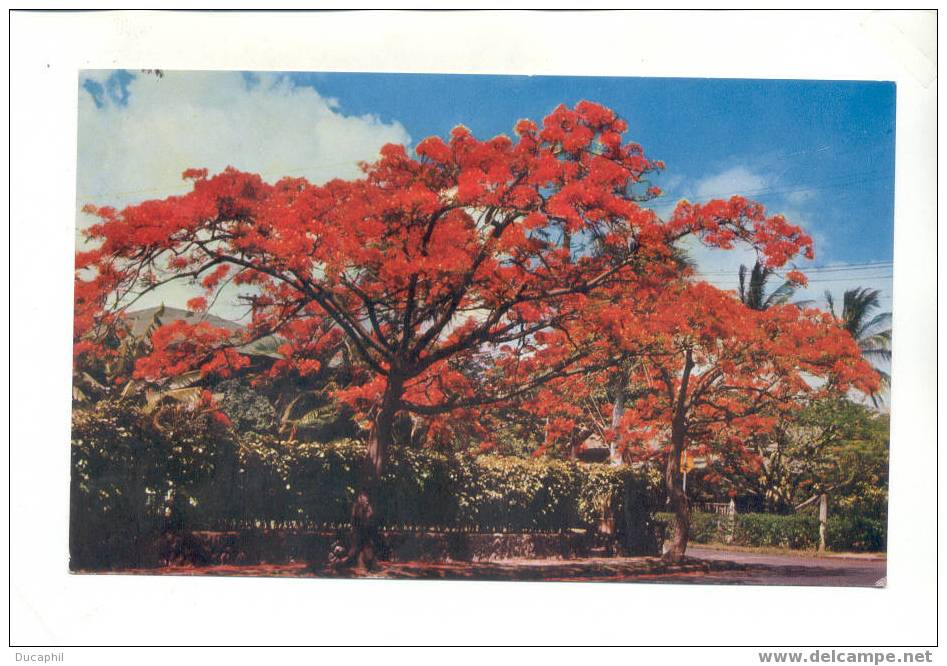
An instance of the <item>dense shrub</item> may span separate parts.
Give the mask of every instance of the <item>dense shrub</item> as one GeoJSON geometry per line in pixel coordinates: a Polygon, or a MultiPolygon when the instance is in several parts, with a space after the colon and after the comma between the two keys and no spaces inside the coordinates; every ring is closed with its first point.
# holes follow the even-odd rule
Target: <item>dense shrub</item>
{"type": "MultiPolygon", "coordinates": [[[[710,513],[698,513],[696,512],[691,514],[690,523],[690,539],[697,543],[706,543],[720,540],[724,537],[723,530],[727,527],[720,522],[718,515],[710,513]]],[[[670,514],[668,514],[668,520],[670,520],[670,514]]]]}
{"type": "Polygon", "coordinates": [[[136,560],[157,531],[177,528],[194,520],[199,501],[218,480],[221,465],[231,455],[227,431],[210,415],[191,412],[179,407],[162,407],[143,418],[138,408],[125,401],[102,400],[91,410],[74,411],[71,454],[72,467],[70,529],[70,553],[73,567],[109,566],[112,561],[145,565],[150,563],[136,560]]]}
{"type": "MultiPolygon", "coordinates": [[[[160,429],[149,425],[130,407],[119,403],[102,404],[92,413],[77,410],[73,425],[73,471],[72,547],[74,567],[110,565],[95,558],[105,534],[134,534],[118,553],[132,552],[155,533],[170,530],[210,530],[256,528],[330,529],[347,523],[355,495],[365,447],[352,439],[320,444],[289,442],[264,433],[248,433],[238,439],[212,419],[195,416],[168,421],[174,427],[160,429]]],[[[654,490],[645,475],[630,468],[531,458],[449,455],[428,449],[392,447],[377,508],[381,525],[395,529],[552,532],[584,527],[616,534],[629,552],[653,551],[657,541],[652,518],[654,490]]]]}
{"type": "MultiPolygon", "coordinates": [[[[694,543],[724,542],[732,528],[732,538],[729,542],[735,545],[757,547],[779,547],[797,549],[817,549],[819,541],[819,522],[817,516],[810,514],[781,515],[753,513],[737,514],[732,523],[728,517],[707,513],[692,513],[690,525],[690,540],[694,543]]],[[[830,551],[883,551],[886,547],[886,526],[885,521],[842,514],[829,515],[825,545],[830,551]]],[[[661,525],[665,538],[670,537],[673,521],[671,514],[659,513],[655,518],[661,525]]]]}
{"type": "Polygon", "coordinates": [[[263,433],[275,431],[277,424],[277,417],[275,409],[267,399],[240,379],[230,379],[219,383],[216,387],[217,404],[229,417],[238,432],[259,432],[263,433]]]}
{"type": "Polygon", "coordinates": [[[847,495],[841,496],[836,500],[833,496],[833,507],[839,514],[867,518],[883,525],[887,522],[888,494],[887,482],[881,483],[866,483],[856,483],[847,495]]]}
{"type": "Polygon", "coordinates": [[[733,542],[742,545],[773,547],[782,547],[800,549],[814,548],[818,546],[819,522],[816,516],[809,514],[776,515],[772,514],[747,513],[737,515],[734,527],[733,542]]]}
{"type": "Polygon", "coordinates": [[[827,547],[832,550],[861,551],[885,551],[887,546],[887,525],[885,519],[870,518],[844,514],[835,517],[829,516],[826,539],[827,547]]]}

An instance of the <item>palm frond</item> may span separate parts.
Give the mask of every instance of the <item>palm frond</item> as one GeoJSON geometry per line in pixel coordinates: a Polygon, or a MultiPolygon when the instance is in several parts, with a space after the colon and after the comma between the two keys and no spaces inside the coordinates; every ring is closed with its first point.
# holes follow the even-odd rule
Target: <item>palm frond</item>
{"type": "Polygon", "coordinates": [[[891,349],[874,347],[876,348],[861,348],[860,350],[862,357],[872,363],[881,362],[890,363],[891,359],[891,349]]]}
{"type": "Polygon", "coordinates": [[[164,316],[165,310],[165,306],[163,302],[153,315],[153,316],[143,336],[142,336],[144,340],[150,341],[154,332],[164,324],[160,318],[164,316]]]}
{"type": "Polygon", "coordinates": [[[765,267],[761,262],[757,261],[754,265],[750,275],[749,292],[748,298],[750,307],[754,309],[761,310],[766,308],[764,296],[766,284],[772,271],[765,267]]]}
{"type": "Polygon", "coordinates": [[[169,399],[187,405],[191,405],[195,404],[200,400],[203,389],[200,387],[189,387],[159,391],[146,391],[146,405],[145,409],[146,413],[154,410],[162,400],[169,399]]]}
{"type": "Polygon", "coordinates": [[[825,300],[829,311],[832,315],[838,322],[838,315],[836,312],[834,298],[830,290],[826,290],[824,293],[825,300]]]}
{"type": "Polygon", "coordinates": [[[87,372],[83,371],[81,375],[82,380],[99,390],[105,390],[105,386],[94,378],[92,375],[87,372]]]}
{"type": "Polygon", "coordinates": [[[310,410],[298,418],[291,421],[294,424],[300,427],[304,427],[319,426],[331,421],[337,413],[337,407],[331,403],[318,408],[310,410]]]}
{"type": "Polygon", "coordinates": [[[866,347],[873,347],[886,348],[890,349],[892,337],[892,333],[891,329],[887,329],[870,335],[862,336],[858,342],[866,347]]]}
{"type": "Polygon", "coordinates": [[[688,251],[684,248],[675,245],[672,248],[672,261],[676,264],[679,269],[696,269],[696,262],[688,251]]]}
{"type": "Polygon", "coordinates": [[[797,290],[796,284],[788,281],[786,281],[770,294],[766,299],[764,303],[764,310],[775,305],[781,305],[787,303],[797,290]]]}
{"type": "Polygon", "coordinates": [[[799,286],[789,281],[785,282],[767,296],[766,291],[767,283],[775,272],[757,260],[751,269],[741,264],[738,274],[739,282],[738,293],[741,301],[748,307],[755,310],[765,310],[773,306],[788,303],[799,286]]]}
{"type": "Polygon", "coordinates": [[[862,325],[858,333],[860,338],[880,334],[887,334],[890,339],[890,329],[892,318],[891,312],[882,312],[873,317],[872,319],[862,325]],[[878,328],[886,327],[886,330],[879,331],[878,328]]]}
{"type": "Polygon", "coordinates": [[[878,373],[881,380],[881,384],[883,389],[890,388],[891,384],[891,378],[890,374],[882,370],[876,370],[878,373]]]}
{"type": "Polygon", "coordinates": [[[191,387],[203,377],[200,371],[191,371],[168,379],[164,387],[166,390],[173,390],[191,387]]]}
{"type": "Polygon", "coordinates": [[[123,388],[120,394],[120,399],[124,399],[132,395],[145,386],[145,382],[135,379],[130,379],[123,388]]]}
{"type": "Polygon", "coordinates": [[[865,321],[871,312],[879,308],[879,300],[880,290],[875,290],[868,288],[853,288],[845,291],[843,297],[842,319],[847,330],[857,339],[863,334],[865,321]]]}
{"type": "Polygon", "coordinates": [[[869,396],[875,408],[879,408],[885,404],[883,394],[887,393],[891,386],[891,377],[889,373],[876,369],[880,380],[881,390],[872,394],[869,396]]]}

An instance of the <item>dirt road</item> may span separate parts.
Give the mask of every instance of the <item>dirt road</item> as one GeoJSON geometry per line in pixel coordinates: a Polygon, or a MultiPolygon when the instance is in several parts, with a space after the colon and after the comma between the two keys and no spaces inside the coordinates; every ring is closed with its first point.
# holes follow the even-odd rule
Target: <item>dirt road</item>
{"type": "Polygon", "coordinates": [[[849,586],[883,586],[886,573],[886,560],[878,557],[822,557],[797,555],[783,556],[692,547],[687,550],[687,556],[709,561],[724,561],[742,565],[742,569],[715,571],[697,574],[673,573],[656,577],[661,582],[679,582],[768,585],[849,586]]]}

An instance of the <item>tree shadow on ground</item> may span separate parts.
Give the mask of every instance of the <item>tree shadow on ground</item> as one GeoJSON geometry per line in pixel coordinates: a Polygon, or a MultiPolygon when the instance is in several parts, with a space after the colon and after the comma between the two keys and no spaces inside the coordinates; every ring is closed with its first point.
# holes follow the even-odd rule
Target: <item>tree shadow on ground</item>
{"type": "Polygon", "coordinates": [[[666,576],[672,574],[703,574],[713,571],[739,569],[743,566],[722,562],[710,562],[689,558],[678,564],[670,565],[655,557],[630,557],[626,558],[588,558],[573,560],[517,560],[470,562],[439,562],[415,561],[382,563],[376,571],[368,572],[308,566],[304,563],[200,566],[175,565],[152,569],[129,569],[110,573],[170,575],[254,576],[265,577],[312,577],[447,580],[530,581],[588,581],[592,580],[607,581],[637,580],[646,577],[666,576]]]}

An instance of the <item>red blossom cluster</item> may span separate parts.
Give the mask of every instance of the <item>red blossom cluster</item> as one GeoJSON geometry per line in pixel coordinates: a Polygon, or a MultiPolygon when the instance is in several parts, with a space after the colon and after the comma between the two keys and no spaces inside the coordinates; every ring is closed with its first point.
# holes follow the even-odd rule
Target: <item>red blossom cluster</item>
{"type": "Polygon", "coordinates": [[[214,374],[224,378],[249,365],[249,359],[235,350],[232,345],[232,332],[225,328],[216,327],[206,321],[192,324],[183,320],[178,320],[160,327],[151,335],[152,353],[137,362],[134,375],[136,379],[155,379],[180,375],[197,368],[203,374],[214,374]]]}
{"type": "Polygon", "coordinates": [[[586,372],[557,379],[546,385],[537,400],[523,403],[524,408],[544,417],[563,416],[552,423],[547,442],[575,446],[592,432],[585,426],[598,416],[599,428],[627,461],[665,457],[676,418],[687,436],[684,445],[704,455],[722,447],[730,450],[732,458],[751,463],[755,454],[742,448],[742,443],[773,428],[778,417],[830,392],[842,393],[854,388],[867,396],[879,390],[879,376],[861,356],[855,341],[841,326],[833,325],[831,315],[784,304],[766,310],[749,309],[732,294],[702,282],[682,279],[650,294],[636,293],[625,300],[608,303],[583,320],[597,335],[587,335],[586,344],[592,349],[584,361],[586,372]],[[613,414],[616,389],[604,391],[621,374],[623,417],[610,422],[602,417],[613,414]],[[740,448],[744,455],[735,457],[731,453],[740,448]]]}

